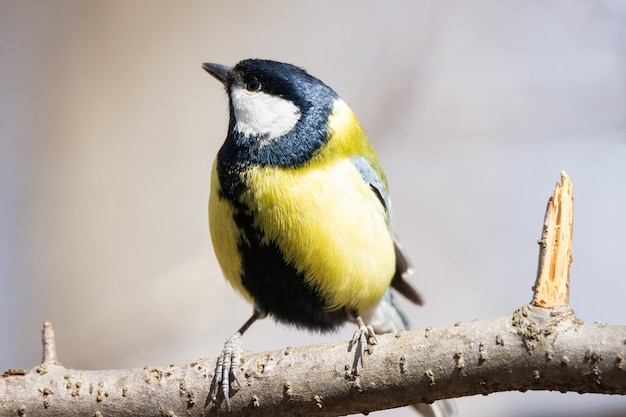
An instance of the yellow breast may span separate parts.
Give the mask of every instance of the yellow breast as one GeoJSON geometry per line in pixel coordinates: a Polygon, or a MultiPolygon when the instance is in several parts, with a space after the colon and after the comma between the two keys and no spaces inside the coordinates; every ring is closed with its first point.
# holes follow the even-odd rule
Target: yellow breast
{"type": "Polygon", "coordinates": [[[378,302],[389,285],[395,269],[395,253],[383,206],[349,160],[343,159],[321,167],[312,167],[308,169],[291,169],[268,167],[255,167],[248,172],[249,191],[243,196],[243,200],[253,213],[255,228],[262,231],[266,242],[274,241],[282,252],[286,261],[304,275],[305,281],[319,293],[331,308],[346,307],[350,310],[362,312],[372,307],[378,302]]]}
{"type": "MultiPolygon", "coordinates": [[[[246,191],[238,198],[253,220],[253,226],[262,235],[262,243],[274,242],[283,255],[284,260],[304,276],[305,280],[325,301],[330,308],[344,308],[360,313],[373,307],[380,299],[389,285],[395,270],[395,252],[385,210],[378,198],[350,160],[352,156],[365,157],[377,170],[384,184],[385,179],[379,163],[356,118],[343,101],[337,100],[328,125],[332,138],[306,165],[297,167],[253,166],[240,174],[246,191]]],[[[209,212],[211,235],[217,258],[228,281],[252,303],[254,299],[241,282],[242,262],[237,246],[246,240],[246,236],[233,220],[234,210],[232,204],[219,196],[219,183],[214,165],[213,171],[209,212]]]]}

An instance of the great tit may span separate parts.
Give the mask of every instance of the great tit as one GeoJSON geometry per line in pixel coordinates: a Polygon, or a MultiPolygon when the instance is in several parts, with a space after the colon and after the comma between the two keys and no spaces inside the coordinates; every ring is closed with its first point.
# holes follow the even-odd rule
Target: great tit
{"type": "Polygon", "coordinates": [[[351,342],[356,348],[355,365],[362,359],[367,343],[375,343],[375,332],[393,332],[410,328],[409,320],[394,299],[390,286],[420,306],[423,298],[406,279],[412,270],[392,231],[387,181],[380,162],[355,115],[335,91],[299,67],[271,60],[249,59],[230,67],[212,63],[203,64],[204,69],[223,84],[228,95],[230,119],[226,139],[218,153],[212,169],[209,209],[210,232],[216,256],[227,281],[254,306],[252,315],[241,328],[228,339],[218,359],[209,399],[215,403],[220,390],[229,408],[230,383],[236,381],[241,351],[239,338],[255,321],[268,315],[280,322],[322,332],[333,331],[349,320],[359,325],[351,342]]]}

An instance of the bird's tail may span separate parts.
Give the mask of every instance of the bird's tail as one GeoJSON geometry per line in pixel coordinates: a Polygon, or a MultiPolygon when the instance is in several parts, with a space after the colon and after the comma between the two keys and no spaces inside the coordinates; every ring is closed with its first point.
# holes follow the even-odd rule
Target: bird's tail
{"type": "MultiPolygon", "coordinates": [[[[376,334],[385,333],[396,333],[402,330],[411,330],[412,326],[409,319],[395,299],[393,292],[390,287],[386,292],[381,301],[372,309],[362,315],[364,322],[372,326],[376,334]]],[[[424,417],[453,417],[456,413],[456,406],[453,400],[442,400],[429,404],[416,404],[412,406],[424,417]]]]}

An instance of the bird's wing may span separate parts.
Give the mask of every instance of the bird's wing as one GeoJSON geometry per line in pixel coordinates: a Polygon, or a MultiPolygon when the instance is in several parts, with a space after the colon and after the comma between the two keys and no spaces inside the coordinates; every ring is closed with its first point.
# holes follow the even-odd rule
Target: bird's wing
{"type": "MultiPolygon", "coordinates": [[[[407,279],[408,276],[412,275],[413,271],[411,264],[408,258],[404,253],[401,246],[394,236],[394,245],[396,260],[396,270],[391,285],[397,291],[411,301],[418,305],[423,305],[423,298],[419,292],[407,279]]],[[[370,187],[376,195],[383,206],[387,217],[387,221],[389,224],[389,196],[385,184],[377,172],[367,159],[363,157],[352,158],[351,161],[359,172],[362,178],[370,187]]]]}
{"type": "Polygon", "coordinates": [[[372,190],[376,195],[383,206],[389,218],[389,198],[387,189],[383,179],[380,176],[371,164],[369,160],[364,157],[354,157],[350,160],[360,174],[364,182],[368,184],[372,190]]]}
{"type": "MultiPolygon", "coordinates": [[[[379,303],[373,308],[362,315],[363,320],[374,328],[376,333],[386,333],[391,332],[396,333],[401,330],[410,330],[412,326],[410,321],[395,298],[393,293],[389,288],[379,303]]],[[[413,272],[410,261],[403,251],[401,246],[394,236],[394,245],[396,260],[396,270],[390,286],[411,301],[419,305],[423,305],[423,298],[417,290],[407,279],[413,272]]],[[[389,225],[389,196],[384,182],[366,158],[353,158],[352,161],[363,179],[377,196],[384,208],[387,215],[387,221],[389,225]]],[[[413,406],[423,417],[450,417],[456,414],[456,406],[452,400],[444,400],[429,404],[417,404],[413,406]]]]}
{"type": "Polygon", "coordinates": [[[396,270],[393,278],[392,279],[391,286],[401,294],[414,303],[418,305],[423,305],[424,303],[423,297],[407,278],[413,274],[413,269],[409,260],[403,251],[401,245],[394,236],[394,246],[396,258],[396,270]]]}

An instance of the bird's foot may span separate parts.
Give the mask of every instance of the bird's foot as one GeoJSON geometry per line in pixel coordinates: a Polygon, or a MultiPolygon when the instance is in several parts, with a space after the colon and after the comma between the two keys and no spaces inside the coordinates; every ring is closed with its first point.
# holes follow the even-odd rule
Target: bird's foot
{"type": "Polygon", "coordinates": [[[368,345],[369,344],[373,345],[378,343],[373,327],[365,324],[360,316],[355,319],[359,327],[355,332],[350,343],[350,350],[356,345],[354,362],[352,371],[356,374],[357,372],[359,360],[361,362],[361,366],[364,366],[363,358],[368,345]]]}
{"type": "Polygon", "coordinates": [[[231,388],[235,391],[239,390],[240,386],[237,377],[237,371],[240,361],[242,349],[240,343],[240,333],[238,332],[227,339],[223,349],[217,360],[215,370],[210,389],[208,400],[209,404],[217,405],[218,396],[221,391],[228,410],[230,410],[230,403],[229,398],[231,388]]]}

